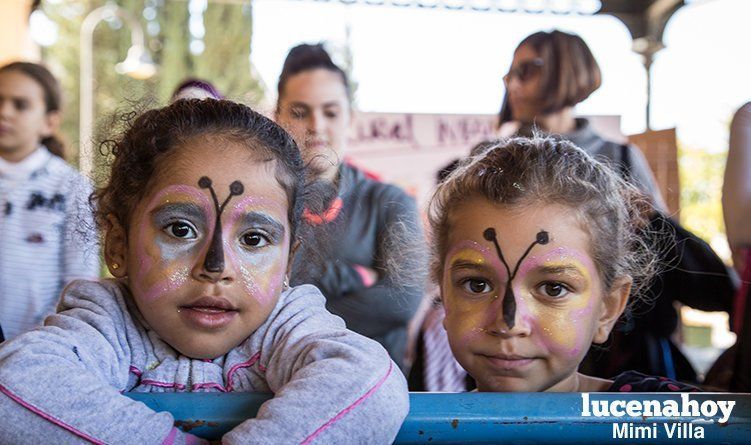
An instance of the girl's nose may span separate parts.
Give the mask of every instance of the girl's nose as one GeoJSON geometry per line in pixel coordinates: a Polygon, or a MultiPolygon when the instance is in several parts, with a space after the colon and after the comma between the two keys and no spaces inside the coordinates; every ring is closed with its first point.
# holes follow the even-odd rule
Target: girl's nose
{"type": "Polygon", "coordinates": [[[0,116],[5,117],[9,117],[11,114],[13,110],[13,105],[12,105],[10,100],[4,100],[0,99],[0,116]]]}
{"type": "Polygon", "coordinates": [[[486,331],[492,335],[507,337],[511,337],[518,336],[525,337],[530,335],[531,331],[530,325],[528,321],[528,317],[523,316],[524,302],[516,295],[512,292],[500,292],[495,297],[491,305],[490,318],[486,331]],[[504,301],[509,298],[514,298],[514,308],[513,313],[509,313],[509,302],[504,301]]]}
{"type": "Polygon", "coordinates": [[[235,281],[235,274],[234,267],[223,248],[216,251],[215,246],[210,245],[206,254],[202,257],[197,258],[196,263],[193,269],[193,276],[200,281],[204,281],[214,283],[222,282],[229,283],[235,281]]]}
{"type": "Polygon", "coordinates": [[[224,266],[221,270],[207,270],[202,260],[194,270],[194,277],[200,281],[204,281],[213,283],[217,283],[221,282],[226,283],[230,283],[234,281],[234,274],[231,267],[224,266]]]}
{"type": "Polygon", "coordinates": [[[308,131],[312,134],[319,134],[323,133],[324,127],[324,118],[322,114],[318,112],[312,112],[308,126],[308,131]]]}

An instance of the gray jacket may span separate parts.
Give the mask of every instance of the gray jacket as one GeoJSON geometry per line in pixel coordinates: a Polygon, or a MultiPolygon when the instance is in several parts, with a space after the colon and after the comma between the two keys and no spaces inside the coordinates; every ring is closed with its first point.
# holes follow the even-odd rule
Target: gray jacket
{"type": "MultiPolygon", "coordinates": [[[[627,145],[626,148],[629,152],[628,160],[624,159],[623,152],[624,145],[604,139],[594,131],[587,119],[576,118],[576,128],[573,132],[562,135],[552,135],[558,138],[570,141],[600,162],[607,164],[618,171],[624,168],[628,169],[628,177],[635,186],[652,199],[653,206],[662,211],[667,211],[667,207],[647,161],[639,148],[634,145],[627,145]]],[[[528,136],[532,134],[532,127],[524,127],[519,131],[520,135],[528,136]]]]}
{"type": "Polygon", "coordinates": [[[123,285],[111,280],[100,282],[75,281],[64,291],[56,314],[47,318],[44,325],[0,346],[0,443],[130,443],[134,444],[193,443],[194,437],[173,428],[174,417],[166,412],[158,413],[120,393],[127,391],[146,392],[202,391],[207,392],[253,391],[275,393],[275,397],[263,404],[256,418],[247,420],[223,437],[223,444],[296,443],[313,440],[318,443],[391,443],[409,409],[405,379],[380,345],[345,328],[343,321],[325,310],[323,295],[313,286],[294,287],[284,292],[267,320],[246,340],[224,356],[208,361],[188,358],[175,351],[149,328],[123,285]]]}
{"type": "Polygon", "coordinates": [[[317,228],[320,236],[311,237],[302,244],[295,258],[291,279],[292,285],[307,283],[316,285],[326,297],[328,309],[345,320],[348,328],[377,341],[385,347],[397,364],[402,365],[407,345],[407,328],[423,297],[427,272],[427,253],[419,215],[414,200],[398,187],[380,182],[350,165],[342,164],[339,178],[339,197],[342,201],[341,210],[333,220],[317,228]],[[374,283],[365,283],[357,267],[363,266],[376,270],[380,278],[374,283]]]}

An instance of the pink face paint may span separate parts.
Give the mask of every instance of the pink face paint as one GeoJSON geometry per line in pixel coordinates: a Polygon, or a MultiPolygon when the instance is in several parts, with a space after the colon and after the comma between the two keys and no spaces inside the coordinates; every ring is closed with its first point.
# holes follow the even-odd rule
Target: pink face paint
{"type": "MultiPolygon", "coordinates": [[[[482,319],[475,319],[475,317],[462,316],[466,309],[465,307],[468,303],[455,298],[452,291],[453,287],[450,282],[451,278],[451,268],[454,264],[462,262],[482,266],[487,266],[495,271],[501,281],[507,279],[507,275],[503,266],[498,257],[494,254],[489,246],[470,240],[464,240],[454,245],[447,255],[447,260],[444,264],[443,279],[444,279],[443,288],[445,293],[444,300],[444,307],[447,318],[453,315],[453,311],[457,311],[457,319],[464,327],[461,332],[470,332],[461,340],[464,345],[485,331],[484,326],[491,324],[497,319],[501,306],[497,298],[488,306],[488,310],[482,314],[482,319]]],[[[496,289],[496,294],[502,290],[496,289]]]]}
{"type": "MultiPolygon", "coordinates": [[[[227,250],[229,254],[231,264],[239,274],[241,282],[248,295],[262,303],[267,303],[279,294],[283,285],[286,262],[273,261],[266,255],[259,253],[249,256],[245,256],[244,261],[240,261],[237,255],[243,255],[242,251],[236,252],[229,246],[227,250]]],[[[286,209],[279,202],[256,196],[247,196],[232,205],[225,223],[225,229],[231,233],[237,231],[238,224],[240,224],[243,216],[254,212],[267,215],[270,211],[279,215],[287,215],[286,209]]],[[[286,229],[280,247],[287,248],[289,244],[289,233],[286,229]]]]}
{"type": "Polygon", "coordinates": [[[578,356],[584,349],[589,347],[586,337],[588,329],[577,329],[575,325],[590,323],[596,298],[592,295],[593,286],[592,277],[596,275],[596,269],[589,256],[577,250],[561,246],[549,251],[539,257],[535,256],[529,258],[520,266],[519,273],[522,281],[526,275],[533,272],[539,268],[558,268],[571,267],[575,268],[580,276],[577,280],[583,282],[585,288],[577,298],[569,301],[565,307],[555,307],[538,304],[531,306],[531,315],[537,327],[542,333],[541,339],[549,350],[559,350],[570,357],[578,356]]]}
{"type": "Polygon", "coordinates": [[[201,207],[209,223],[208,230],[213,231],[212,213],[214,208],[205,193],[194,187],[186,185],[171,185],[162,190],[152,198],[137,222],[136,227],[134,246],[138,261],[138,266],[130,283],[133,288],[148,301],[152,301],[167,292],[177,289],[187,281],[192,265],[184,260],[175,265],[171,264],[177,259],[168,256],[162,247],[156,240],[160,228],[154,228],[151,219],[153,210],[162,205],[174,202],[181,202],[194,203],[201,207]],[[158,261],[163,267],[154,267],[158,261]]]}

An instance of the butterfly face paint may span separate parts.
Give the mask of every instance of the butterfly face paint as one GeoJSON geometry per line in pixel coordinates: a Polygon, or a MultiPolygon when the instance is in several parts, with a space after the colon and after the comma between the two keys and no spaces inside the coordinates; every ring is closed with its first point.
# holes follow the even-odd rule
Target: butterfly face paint
{"type": "Polygon", "coordinates": [[[548,243],[549,239],[547,231],[541,231],[537,233],[535,241],[529,246],[521,257],[517,262],[512,273],[504,258],[496,236],[495,228],[488,228],[483,233],[484,239],[493,243],[497,254],[500,260],[503,264],[509,277],[509,281],[506,287],[503,302],[503,314],[504,320],[510,330],[515,326],[516,302],[512,285],[520,265],[535,245],[538,244],[544,245],[548,243]]]}
{"type": "Polygon", "coordinates": [[[126,279],[136,305],[150,328],[181,353],[196,358],[214,358],[225,353],[245,339],[263,323],[273,309],[280,295],[288,262],[290,239],[287,194],[276,179],[274,161],[253,160],[251,147],[209,137],[190,141],[177,149],[165,162],[172,162],[175,167],[155,181],[141,204],[137,206],[130,219],[126,257],[128,275],[126,279]],[[222,156],[206,156],[220,149],[222,156]]]}
{"type": "Polygon", "coordinates": [[[574,391],[576,387],[576,369],[591,343],[597,326],[604,296],[599,276],[589,253],[590,241],[574,210],[556,205],[529,205],[522,207],[507,207],[496,205],[482,198],[471,198],[451,210],[450,229],[447,235],[441,290],[446,316],[444,321],[452,351],[459,362],[476,380],[481,391],[574,391]]]}

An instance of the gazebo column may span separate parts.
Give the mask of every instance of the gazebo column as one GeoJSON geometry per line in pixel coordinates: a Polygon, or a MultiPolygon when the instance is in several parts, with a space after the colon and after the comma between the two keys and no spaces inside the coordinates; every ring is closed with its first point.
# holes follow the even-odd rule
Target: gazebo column
{"type": "Polygon", "coordinates": [[[674,13],[685,4],[684,0],[612,0],[604,3],[598,13],[613,15],[624,23],[629,31],[633,40],[632,50],[642,56],[642,61],[647,77],[646,126],[647,130],[651,130],[651,68],[655,54],[664,48],[663,35],[667,23],[674,13]]]}

